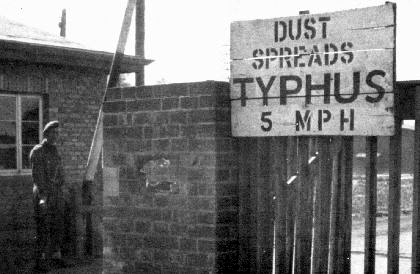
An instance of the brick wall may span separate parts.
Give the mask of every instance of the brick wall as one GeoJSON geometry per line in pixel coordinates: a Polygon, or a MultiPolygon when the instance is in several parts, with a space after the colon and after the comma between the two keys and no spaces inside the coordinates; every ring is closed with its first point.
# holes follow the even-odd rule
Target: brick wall
{"type": "MultiPolygon", "coordinates": [[[[86,162],[102,95],[106,82],[106,75],[101,72],[78,70],[67,68],[36,65],[12,62],[3,62],[0,67],[0,88],[9,92],[18,92],[47,94],[48,102],[44,102],[48,107],[49,120],[57,120],[61,122],[59,151],[63,159],[66,183],[75,191],[75,197],[80,197],[83,168],[86,162]]],[[[0,262],[9,261],[1,266],[10,269],[15,265],[20,266],[25,265],[25,261],[32,259],[29,255],[32,251],[33,239],[35,235],[33,218],[32,197],[32,181],[31,176],[0,176],[0,242],[4,247],[6,243],[8,248],[4,248],[0,253],[0,262]]],[[[79,254],[81,251],[84,232],[84,226],[82,216],[78,214],[77,229],[79,254]]],[[[79,206],[80,201],[76,201],[79,206]]]]}
{"type": "Polygon", "coordinates": [[[117,272],[144,273],[232,273],[236,268],[238,239],[237,234],[237,213],[238,201],[237,168],[234,154],[235,142],[231,137],[228,83],[208,81],[206,82],[137,87],[111,90],[104,108],[104,212],[103,219],[105,272],[110,273],[117,272]],[[151,164],[166,159],[166,166],[150,173],[151,164]],[[153,185],[160,181],[170,182],[160,188],[153,185]]]}

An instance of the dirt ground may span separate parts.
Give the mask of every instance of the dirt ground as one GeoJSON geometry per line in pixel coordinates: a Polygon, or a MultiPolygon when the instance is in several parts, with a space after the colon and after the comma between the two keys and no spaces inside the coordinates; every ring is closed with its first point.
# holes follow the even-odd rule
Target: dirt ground
{"type": "MultiPolygon", "coordinates": [[[[400,229],[400,273],[411,273],[411,245],[412,223],[412,215],[402,215],[400,220],[401,224],[400,229]]],[[[364,263],[364,221],[353,221],[352,232],[352,243],[351,272],[355,274],[363,273],[364,263]]],[[[377,274],[387,273],[387,232],[388,228],[387,217],[377,218],[376,257],[376,261],[375,265],[377,274]]]]}

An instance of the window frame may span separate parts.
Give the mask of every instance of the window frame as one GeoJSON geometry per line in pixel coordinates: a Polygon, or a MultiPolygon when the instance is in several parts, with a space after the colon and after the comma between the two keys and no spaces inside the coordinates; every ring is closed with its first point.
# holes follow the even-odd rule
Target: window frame
{"type": "Polygon", "coordinates": [[[39,109],[38,113],[39,115],[38,119],[38,124],[39,138],[38,143],[40,143],[43,139],[44,108],[44,98],[42,94],[36,93],[12,93],[0,91],[0,96],[12,96],[16,98],[16,110],[15,114],[16,128],[16,169],[0,169],[0,176],[28,175],[32,174],[32,168],[23,168],[23,158],[22,151],[23,153],[22,134],[22,97],[27,98],[34,98],[38,99],[38,105],[39,109]]]}

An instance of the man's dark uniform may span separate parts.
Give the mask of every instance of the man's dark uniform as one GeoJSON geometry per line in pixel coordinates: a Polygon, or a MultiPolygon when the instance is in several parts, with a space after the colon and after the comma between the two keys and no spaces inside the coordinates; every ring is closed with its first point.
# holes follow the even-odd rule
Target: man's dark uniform
{"type": "MultiPolygon", "coordinates": [[[[37,254],[38,260],[43,253],[49,257],[55,252],[59,251],[62,244],[63,234],[63,216],[64,203],[62,187],[64,183],[64,177],[62,164],[56,146],[48,142],[45,138],[41,143],[33,148],[30,154],[30,159],[32,167],[33,187],[33,193],[34,209],[37,232],[37,254]],[[43,199],[45,203],[41,205],[43,199]]],[[[54,127],[58,127],[58,122],[51,122],[45,127],[44,132],[54,127]]]]}

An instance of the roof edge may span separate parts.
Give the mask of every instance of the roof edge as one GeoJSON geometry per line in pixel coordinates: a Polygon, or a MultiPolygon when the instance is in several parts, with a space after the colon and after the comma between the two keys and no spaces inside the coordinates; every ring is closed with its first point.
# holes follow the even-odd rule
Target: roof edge
{"type": "MultiPolygon", "coordinates": [[[[4,40],[0,40],[0,60],[17,61],[21,61],[38,64],[67,66],[88,68],[101,71],[107,73],[109,72],[114,54],[109,52],[91,50],[87,49],[53,46],[49,45],[26,43],[4,40]]],[[[128,73],[141,71],[143,67],[153,62],[153,60],[142,58],[138,56],[128,55],[124,55],[120,68],[121,73],[128,73]]]]}

